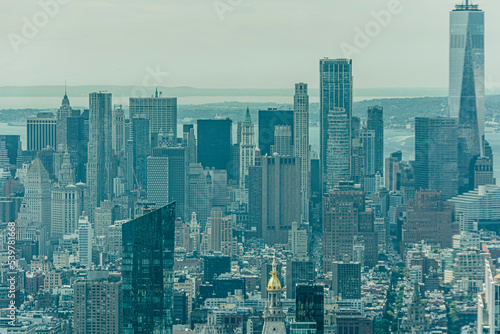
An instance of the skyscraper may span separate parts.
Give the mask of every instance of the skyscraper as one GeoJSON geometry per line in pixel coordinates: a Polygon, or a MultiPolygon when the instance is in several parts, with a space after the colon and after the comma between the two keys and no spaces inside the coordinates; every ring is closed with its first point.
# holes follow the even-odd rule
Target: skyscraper
{"type": "Polygon", "coordinates": [[[333,188],[341,181],[346,181],[350,179],[351,173],[351,149],[350,126],[350,120],[349,116],[343,108],[335,108],[329,111],[327,119],[328,123],[326,147],[325,172],[323,180],[329,189],[333,188]]]}
{"type": "Polygon", "coordinates": [[[27,151],[34,151],[38,152],[45,148],[50,147],[54,149],[57,147],[57,119],[54,114],[47,112],[41,112],[43,113],[38,113],[37,117],[33,117],[27,118],[27,151]]]}
{"type": "Polygon", "coordinates": [[[303,83],[299,83],[295,85],[294,108],[294,132],[293,148],[294,156],[300,158],[300,182],[301,204],[301,215],[303,220],[309,221],[309,208],[310,186],[310,171],[309,148],[309,98],[307,90],[307,84],[303,83]]]}
{"type": "Polygon", "coordinates": [[[290,146],[293,146],[294,116],[294,110],[279,110],[276,108],[270,108],[266,110],[259,110],[258,119],[258,145],[262,156],[268,155],[272,155],[271,146],[275,144],[274,140],[275,136],[275,127],[281,125],[290,126],[292,133],[290,140],[290,146]]]}
{"type": "Polygon", "coordinates": [[[147,181],[148,185],[147,196],[148,201],[155,204],[155,208],[159,208],[169,203],[169,170],[168,165],[169,157],[153,157],[151,156],[147,158],[147,181]]]}
{"type": "Polygon", "coordinates": [[[175,145],[177,138],[177,98],[164,98],[156,91],[155,96],[146,98],[129,98],[130,118],[132,119],[135,117],[145,118],[149,120],[151,125],[151,135],[161,135],[165,138],[169,138],[169,146],[175,145]]]}
{"type": "Polygon", "coordinates": [[[75,233],[78,227],[78,220],[83,210],[84,193],[81,188],[80,188],[72,184],[70,185],[57,187],[53,187],[51,193],[51,238],[58,239],[62,237],[65,234],[75,233]]]}
{"type": "Polygon", "coordinates": [[[92,245],[94,233],[93,235],[93,229],[88,219],[88,217],[84,216],[80,216],[78,223],[78,228],[77,232],[78,240],[78,258],[81,266],[90,267],[92,263],[92,245]]]}
{"type": "Polygon", "coordinates": [[[91,93],[89,97],[89,134],[88,153],[87,176],[87,183],[89,187],[90,206],[89,219],[93,222],[93,210],[105,199],[111,200],[113,191],[112,181],[113,179],[113,161],[112,138],[112,95],[109,93],[91,93]]]}
{"type": "Polygon", "coordinates": [[[456,119],[440,117],[434,118],[428,118],[416,117],[415,120],[415,183],[417,189],[433,189],[441,191],[443,195],[443,199],[448,199],[458,194],[458,169],[457,164],[458,154],[457,130],[456,119]]]}
{"type": "Polygon", "coordinates": [[[247,109],[245,119],[244,121],[238,123],[238,142],[240,151],[239,154],[239,179],[240,188],[247,188],[246,184],[246,180],[248,177],[248,171],[249,167],[255,165],[255,148],[256,146],[254,140],[254,125],[251,119],[250,113],[248,107],[247,109]]]}
{"type": "Polygon", "coordinates": [[[471,162],[475,157],[484,155],[484,134],[485,94],[484,87],[485,83],[484,64],[484,12],[476,5],[469,4],[468,0],[464,4],[458,5],[450,12],[450,53],[449,102],[450,116],[458,119],[459,155],[459,169],[460,173],[459,188],[461,193],[474,189],[471,180],[471,162]]]}
{"type": "Polygon", "coordinates": [[[78,111],[72,109],[66,92],[63,98],[61,107],[58,109],[56,117],[57,117],[56,142],[56,146],[53,147],[57,150],[61,144],[63,150],[67,150],[67,136],[68,132],[67,121],[68,117],[76,116],[80,115],[78,111]]]}
{"type": "Polygon", "coordinates": [[[292,221],[300,221],[300,162],[298,158],[292,157],[282,157],[275,155],[276,156],[262,158],[262,222],[263,236],[267,244],[272,245],[277,243],[282,244],[286,244],[288,239],[288,231],[291,227],[292,221]]]}
{"type": "Polygon", "coordinates": [[[384,170],[384,129],[383,112],[383,108],[379,106],[368,107],[367,129],[375,132],[375,159],[374,163],[375,169],[375,173],[378,172],[383,176],[384,170]]]}
{"type": "Polygon", "coordinates": [[[290,126],[284,125],[275,125],[274,139],[274,143],[271,147],[271,152],[276,153],[281,156],[293,156],[292,134],[292,130],[290,126]]]}
{"type": "Polygon", "coordinates": [[[51,209],[51,189],[49,175],[38,156],[32,163],[26,175],[24,203],[27,205],[29,221],[36,224],[40,227],[46,227],[47,231],[50,231],[51,209]]]}
{"type": "Polygon", "coordinates": [[[124,153],[125,149],[126,140],[125,133],[125,114],[123,108],[118,108],[113,110],[112,117],[112,145],[114,153],[118,156],[123,153],[124,153]]]}
{"type": "Polygon", "coordinates": [[[198,161],[204,167],[219,169],[227,169],[229,174],[231,168],[232,126],[232,121],[229,119],[201,119],[197,121],[198,154],[198,161]]]}
{"type": "Polygon", "coordinates": [[[324,286],[317,284],[297,284],[295,297],[296,305],[296,322],[314,322],[316,325],[316,334],[324,334],[324,286]]]}
{"type": "Polygon", "coordinates": [[[186,222],[190,216],[187,211],[188,205],[188,169],[186,148],[182,147],[158,147],[153,149],[153,157],[164,157],[168,158],[168,191],[169,201],[176,201],[176,214],[186,222]]]}
{"type": "Polygon", "coordinates": [[[233,224],[231,216],[226,216],[223,211],[223,208],[217,207],[212,209],[210,217],[208,217],[207,225],[211,227],[211,231],[209,237],[209,247],[211,251],[217,252],[221,252],[225,256],[231,257],[233,254],[233,224]]]}
{"type": "Polygon", "coordinates": [[[161,208],[148,213],[122,225],[123,253],[123,265],[122,269],[123,285],[123,334],[143,333],[172,334],[173,279],[175,228],[175,202],[161,208]]]}
{"type": "MultiPolygon", "coordinates": [[[[351,127],[353,88],[352,60],[346,59],[325,59],[320,60],[320,151],[321,167],[323,178],[323,183],[327,182],[326,173],[331,174],[327,170],[328,152],[330,145],[334,145],[339,140],[342,144],[342,151],[336,152],[337,156],[338,162],[332,162],[339,167],[333,169],[338,169],[345,170],[346,161],[349,161],[351,153],[351,127]],[[337,128],[329,131],[331,120],[329,120],[329,116],[332,111],[336,111],[334,115],[344,114],[343,123],[347,123],[346,128],[337,128]],[[329,138],[332,131],[335,136],[334,142],[329,142],[329,138]],[[342,133],[337,133],[340,129],[342,133]],[[346,135],[348,139],[345,139],[346,135]]],[[[334,181],[339,178],[347,175],[347,171],[342,174],[334,177],[334,181]]]]}
{"type": "Polygon", "coordinates": [[[151,155],[151,146],[150,123],[149,119],[136,117],[136,118],[131,119],[131,138],[133,142],[133,157],[134,161],[133,163],[135,176],[134,174],[135,181],[133,189],[138,189],[139,187],[142,189],[147,190],[147,157],[151,155]]]}
{"type": "Polygon", "coordinates": [[[316,277],[315,266],[314,262],[305,257],[306,258],[292,258],[287,261],[286,274],[286,295],[288,299],[294,299],[296,296],[296,285],[299,283],[313,283],[316,277]]]}
{"type": "Polygon", "coordinates": [[[334,261],[332,269],[332,289],[335,295],[340,297],[343,299],[361,299],[361,267],[359,262],[339,261],[334,261]]]}

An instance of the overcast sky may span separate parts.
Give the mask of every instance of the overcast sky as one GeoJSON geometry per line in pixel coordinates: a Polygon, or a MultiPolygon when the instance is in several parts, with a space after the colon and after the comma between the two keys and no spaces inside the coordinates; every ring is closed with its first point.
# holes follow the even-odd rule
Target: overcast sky
{"type": "MultiPolygon", "coordinates": [[[[346,56],[341,49],[342,43],[355,46],[355,29],[380,28],[367,43],[352,54],[356,87],[364,88],[405,87],[448,87],[448,34],[449,12],[459,0],[187,0],[43,0],[40,1],[62,3],[52,16],[44,15],[38,0],[0,0],[0,85],[62,85],[66,79],[69,85],[141,85],[145,79],[155,85],[148,72],[155,71],[168,72],[168,76],[161,74],[157,83],[166,86],[188,86],[204,88],[287,88],[300,81],[308,82],[311,87],[318,87],[319,74],[318,63],[322,57],[339,58],[346,56]],[[394,11],[385,27],[375,26],[373,13],[390,8],[394,11]],[[27,21],[40,27],[36,33],[24,27],[27,21]]],[[[487,85],[500,87],[500,19],[500,0],[482,0],[479,6],[486,11],[486,59],[487,85]]]]}

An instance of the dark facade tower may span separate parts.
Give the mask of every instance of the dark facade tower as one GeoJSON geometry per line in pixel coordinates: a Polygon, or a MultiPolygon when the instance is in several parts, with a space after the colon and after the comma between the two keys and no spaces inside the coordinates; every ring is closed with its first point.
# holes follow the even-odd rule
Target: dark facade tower
{"type": "Polygon", "coordinates": [[[383,112],[383,108],[379,106],[368,107],[367,129],[375,132],[375,157],[374,161],[375,169],[375,173],[378,172],[383,176],[384,170],[384,129],[383,112]]]}
{"type": "Polygon", "coordinates": [[[435,189],[441,191],[444,199],[448,199],[458,194],[458,172],[457,161],[458,157],[457,126],[456,119],[440,117],[434,118],[427,118],[417,117],[415,120],[415,165],[416,189],[435,189]]]}
{"type": "Polygon", "coordinates": [[[315,284],[297,284],[295,297],[296,303],[296,322],[316,322],[316,334],[324,334],[324,289],[323,285],[315,284]]]}
{"type": "MultiPolygon", "coordinates": [[[[325,59],[320,60],[320,156],[323,182],[326,182],[327,160],[327,152],[329,148],[329,116],[332,111],[342,109],[348,123],[347,130],[349,140],[351,137],[351,128],[350,124],[352,115],[353,87],[352,60],[346,59],[325,59]]],[[[350,139],[348,143],[350,149],[350,139]]],[[[341,160],[345,160],[343,156],[341,160]]],[[[348,158],[350,159],[350,153],[348,158]]]]}
{"type": "Polygon", "coordinates": [[[155,210],[122,225],[123,259],[122,275],[123,279],[123,334],[144,333],[171,334],[173,321],[172,316],[173,293],[174,257],[175,229],[175,203],[171,203],[159,209],[155,210]]]}
{"type": "Polygon", "coordinates": [[[144,190],[147,190],[147,159],[151,154],[151,145],[150,122],[147,118],[136,118],[131,119],[132,126],[131,129],[131,136],[133,143],[133,162],[135,177],[134,186],[130,189],[138,189],[139,187],[144,190]]]}
{"type": "Polygon", "coordinates": [[[341,261],[339,262],[334,262],[332,270],[332,289],[335,295],[340,297],[345,300],[346,299],[361,299],[361,268],[360,263],[356,262],[341,261]]]}
{"type": "Polygon", "coordinates": [[[271,146],[275,144],[274,139],[275,127],[281,125],[290,126],[292,133],[290,145],[293,145],[294,131],[294,110],[279,110],[275,108],[270,108],[266,110],[260,110],[258,114],[258,145],[262,156],[271,155],[271,146]]]}
{"type": "Polygon", "coordinates": [[[202,164],[203,167],[214,168],[217,170],[228,170],[229,173],[231,169],[232,126],[232,121],[229,119],[209,119],[205,120],[197,120],[197,130],[198,146],[197,150],[198,162],[202,164]]]}

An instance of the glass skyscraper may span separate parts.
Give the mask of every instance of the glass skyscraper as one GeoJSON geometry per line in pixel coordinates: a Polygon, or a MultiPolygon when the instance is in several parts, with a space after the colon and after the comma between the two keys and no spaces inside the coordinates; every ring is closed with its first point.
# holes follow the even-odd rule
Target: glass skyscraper
{"type": "Polygon", "coordinates": [[[478,8],[478,5],[471,5],[468,0],[463,5],[457,5],[450,15],[450,62],[449,101],[450,117],[458,118],[459,134],[459,152],[460,188],[462,192],[473,188],[470,175],[471,160],[478,156],[483,155],[484,133],[485,96],[484,87],[485,83],[484,66],[484,12],[478,8]]]}
{"type": "Polygon", "coordinates": [[[123,283],[123,304],[124,334],[138,333],[167,334],[172,334],[172,319],[175,229],[175,203],[170,203],[162,208],[152,211],[122,225],[123,261],[122,271],[123,283]]]}
{"type": "Polygon", "coordinates": [[[325,59],[320,60],[320,154],[323,179],[323,183],[331,183],[332,187],[340,180],[348,180],[350,176],[351,136],[351,128],[353,89],[352,60],[346,59],[325,59]],[[328,117],[333,110],[338,117],[341,108],[344,120],[347,124],[347,130],[341,129],[340,133],[334,130],[334,138],[332,138],[330,128],[331,121],[328,117]],[[331,145],[335,144],[335,156],[334,160],[330,159],[330,167],[328,168],[329,155],[328,150],[332,151],[331,145]],[[329,177],[325,176],[329,173],[329,177]]]}

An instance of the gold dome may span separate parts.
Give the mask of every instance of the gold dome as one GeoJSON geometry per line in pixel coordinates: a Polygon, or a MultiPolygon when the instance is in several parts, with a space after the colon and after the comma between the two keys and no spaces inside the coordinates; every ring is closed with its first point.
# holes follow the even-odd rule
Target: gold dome
{"type": "Polygon", "coordinates": [[[268,291],[273,290],[282,290],[280,282],[278,278],[277,265],[276,261],[274,258],[272,265],[272,271],[270,272],[271,276],[270,280],[269,280],[267,289],[268,291]]]}

